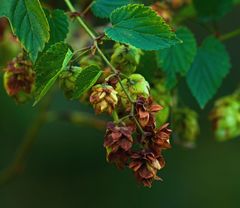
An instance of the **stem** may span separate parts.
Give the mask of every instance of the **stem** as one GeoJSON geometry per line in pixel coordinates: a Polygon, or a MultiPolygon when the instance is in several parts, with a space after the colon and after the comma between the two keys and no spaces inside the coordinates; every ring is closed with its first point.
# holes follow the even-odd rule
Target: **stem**
{"type": "Polygon", "coordinates": [[[92,1],[84,10],[81,14],[82,16],[86,16],[85,15],[91,8],[94,3],[94,1],[92,1]]]}
{"type": "MultiPolygon", "coordinates": [[[[89,35],[91,38],[95,40],[96,38],[96,37],[84,22],[81,17],[77,17],[76,19],[89,35]]],[[[70,10],[72,12],[76,12],[76,9],[75,9],[70,1],[71,0],[64,0],[66,4],[70,10]]]]}
{"type": "Polygon", "coordinates": [[[231,32],[225,34],[219,37],[220,42],[221,41],[225,41],[240,35],[240,28],[237,29],[231,32]]]}
{"type": "Polygon", "coordinates": [[[37,116],[30,127],[27,131],[25,135],[22,143],[19,147],[16,153],[15,159],[13,161],[0,175],[0,185],[2,185],[8,182],[11,178],[15,177],[19,173],[22,168],[24,161],[29,153],[34,143],[38,133],[46,121],[47,120],[47,116],[46,111],[48,107],[50,102],[50,98],[49,98],[45,100],[45,101],[42,105],[39,112],[37,116]]]}
{"type": "Polygon", "coordinates": [[[112,114],[112,115],[114,122],[119,123],[119,118],[116,110],[114,110],[112,114]]]}

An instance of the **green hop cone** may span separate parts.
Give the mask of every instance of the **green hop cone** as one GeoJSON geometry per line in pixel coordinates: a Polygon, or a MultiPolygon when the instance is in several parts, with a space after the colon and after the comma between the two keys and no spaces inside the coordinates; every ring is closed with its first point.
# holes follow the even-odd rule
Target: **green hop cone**
{"type": "Polygon", "coordinates": [[[169,117],[170,113],[170,107],[172,104],[172,97],[169,91],[169,90],[166,89],[165,85],[164,80],[159,80],[154,82],[154,85],[151,90],[151,95],[154,99],[156,103],[157,103],[163,107],[163,110],[162,110],[157,113],[156,114],[156,123],[157,127],[159,127],[166,123],[169,117]]]}
{"type": "Polygon", "coordinates": [[[228,96],[222,98],[216,101],[213,109],[210,115],[210,119],[212,122],[213,129],[214,131],[215,139],[219,141],[226,141],[234,138],[240,135],[240,127],[239,129],[240,123],[240,97],[238,93],[235,93],[235,94],[228,96]]]}
{"type": "Polygon", "coordinates": [[[140,59],[142,52],[141,50],[134,47],[133,46],[125,45],[117,43],[114,47],[114,52],[111,58],[111,64],[115,67],[121,72],[127,75],[129,75],[135,72],[140,61],[140,59]]]}
{"type": "MultiPolygon", "coordinates": [[[[133,74],[129,76],[130,77],[121,81],[121,82],[123,86],[129,94],[130,95],[132,99],[136,101],[139,96],[142,96],[146,98],[149,97],[149,91],[150,87],[149,84],[142,75],[138,74],[133,74]]],[[[123,89],[119,82],[116,87],[116,91],[117,91],[122,103],[125,108],[128,107],[129,107],[130,103],[127,97],[127,96],[123,90],[123,89]]]]}
{"type": "Polygon", "coordinates": [[[191,147],[195,146],[196,140],[198,136],[200,131],[199,126],[198,120],[198,116],[196,112],[188,108],[179,108],[175,110],[173,114],[173,129],[177,135],[181,144],[187,147],[191,147]]]}
{"type": "Polygon", "coordinates": [[[69,99],[71,99],[73,96],[74,91],[75,93],[76,83],[77,77],[78,77],[82,70],[83,69],[79,67],[75,67],[75,68],[62,72],[59,78],[59,81],[60,87],[64,92],[65,96],[69,99]]]}
{"type": "Polygon", "coordinates": [[[34,90],[35,86],[35,73],[32,68],[32,63],[29,61],[24,59],[22,55],[21,55],[9,62],[7,67],[3,70],[5,71],[3,78],[4,80],[4,87],[6,91],[9,96],[14,98],[17,103],[24,103],[32,98],[32,94],[34,90]]]}

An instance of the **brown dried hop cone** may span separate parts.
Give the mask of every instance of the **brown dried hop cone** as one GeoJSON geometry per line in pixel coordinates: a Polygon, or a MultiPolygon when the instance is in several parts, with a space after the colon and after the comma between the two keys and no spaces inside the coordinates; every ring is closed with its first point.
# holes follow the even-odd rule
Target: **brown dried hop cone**
{"type": "Polygon", "coordinates": [[[137,152],[132,154],[131,157],[131,161],[129,165],[129,168],[133,170],[138,181],[147,187],[151,187],[153,181],[156,180],[160,180],[162,179],[157,176],[157,171],[163,168],[165,164],[165,162],[162,156],[155,157],[154,153],[143,150],[144,151],[137,152]]]}
{"type": "Polygon", "coordinates": [[[141,125],[143,128],[147,126],[149,122],[155,120],[153,119],[152,119],[154,115],[153,114],[158,112],[159,111],[163,109],[160,105],[156,104],[154,104],[152,98],[150,97],[147,98],[140,96],[136,102],[135,106],[138,120],[141,125]]]}
{"type": "Polygon", "coordinates": [[[211,119],[215,136],[215,138],[219,141],[224,141],[232,139],[240,135],[240,93],[238,92],[237,92],[232,95],[224,97],[216,101],[213,109],[210,115],[210,119],[211,119]]]}
{"type": "Polygon", "coordinates": [[[5,73],[4,74],[4,86],[7,93],[7,94],[15,99],[17,103],[23,103],[30,99],[32,97],[32,93],[34,89],[35,79],[35,73],[32,68],[32,63],[26,60],[21,56],[19,56],[11,61],[10,63],[9,61],[7,68],[4,69],[5,73]]]}
{"type": "Polygon", "coordinates": [[[97,84],[99,85],[95,85],[92,89],[92,92],[90,96],[90,102],[93,106],[97,114],[104,112],[109,112],[107,113],[112,114],[113,111],[118,102],[117,92],[116,92],[112,86],[105,84],[97,84]]]}
{"type": "Polygon", "coordinates": [[[107,129],[104,142],[104,146],[107,150],[107,157],[108,161],[116,164],[119,168],[123,168],[126,164],[129,158],[129,152],[132,147],[133,143],[133,139],[132,136],[133,132],[135,129],[133,125],[128,126],[114,125],[116,124],[110,122],[107,126],[107,129]]]}

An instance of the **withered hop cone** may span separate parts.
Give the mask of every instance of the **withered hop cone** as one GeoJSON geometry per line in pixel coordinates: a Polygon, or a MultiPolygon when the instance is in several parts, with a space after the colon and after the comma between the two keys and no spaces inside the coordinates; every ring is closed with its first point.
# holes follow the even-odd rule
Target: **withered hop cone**
{"type": "Polygon", "coordinates": [[[90,102],[93,106],[97,114],[104,113],[102,112],[107,112],[111,115],[113,111],[118,102],[117,92],[116,92],[112,86],[105,84],[97,84],[99,85],[95,85],[92,89],[92,92],[90,96],[90,102]]]}
{"type": "Polygon", "coordinates": [[[110,122],[107,126],[107,129],[104,141],[104,147],[106,148],[107,152],[107,159],[108,161],[116,164],[118,168],[123,168],[126,164],[129,158],[129,152],[132,147],[133,143],[133,139],[132,136],[133,132],[135,129],[135,127],[131,125],[127,126],[119,125],[114,125],[116,124],[110,122]]]}
{"type": "Polygon", "coordinates": [[[34,89],[35,85],[35,73],[32,68],[32,64],[31,62],[24,59],[23,56],[19,56],[10,62],[9,62],[7,66],[4,70],[5,71],[4,76],[4,86],[7,93],[7,94],[15,99],[17,103],[23,103],[32,98],[32,93],[34,89]]]}
{"type": "Polygon", "coordinates": [[[234,138],[240,135],[240,93],[238,92],[237,92],[232,95],[224,97],[216,101],[213,109],[210,115],[210,120],[212,121],[213,131],[214,129],[215,138],[219,141],[226,141],[234,138]]]}
{"type": "Polygon", "coordinates": [[[198,136],[200,131],[199,126],[198,120],[198,116],[196,112],[188,108],[179,108],[174,111],[173,120],[173,127],[174,131],[177,135],[179,139],[180,144],[181,144],[186,147],[194,147],[198,136]]]}
{"type": "Polygon", "coordinates": [[[144,151],[133,153],[131,156],[131,163],[129,164],[129,168],[133,170],[138,181],[142,183],[144,186],[151,187],[153,181],[156,180],[160,180],[162,179],[157,176],[157,172],[164,167],[165,163],[165,162],[162,156],[159,156],[157,157],[151,152],[143,150],[144,151]]]}

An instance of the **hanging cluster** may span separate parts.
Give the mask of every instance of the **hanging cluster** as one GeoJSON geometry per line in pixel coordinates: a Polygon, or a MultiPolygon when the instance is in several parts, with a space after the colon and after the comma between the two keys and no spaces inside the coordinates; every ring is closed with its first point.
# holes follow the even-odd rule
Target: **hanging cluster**
{"type": "Polygon", "coordinates": [[[92,89],[90,97],[90,102],[93,106],[97,114],[105,112],[113,115],[114,121],[108,123],[104,143],[107,154],[107,159],[110,163],[114,163],[119,168],[127,167],[132,169],[138,181],[142,183],[145,186],[151,187],[152,181],[160,179],[157,174],[164,166],[165,162],[162,155],[162,151],[171,147],[169,139],[170,139],[171,130],[168,127],[168,123],[156,128],[156,113],[160,112],[163,108],[161,105],[155,104],[149,93],[150,88],[149,84],[141,74],[132,74],[136,69],[140,59],[141,51],[133,47],[117,44],[114,48],[115,50],[112,56],[111,63],[118,69],[118,73],[110,75],[110,77],[115,77],[118,83],[111,84],[111,79],[106,78],[104,83],[95,85],[92,89]]]}

